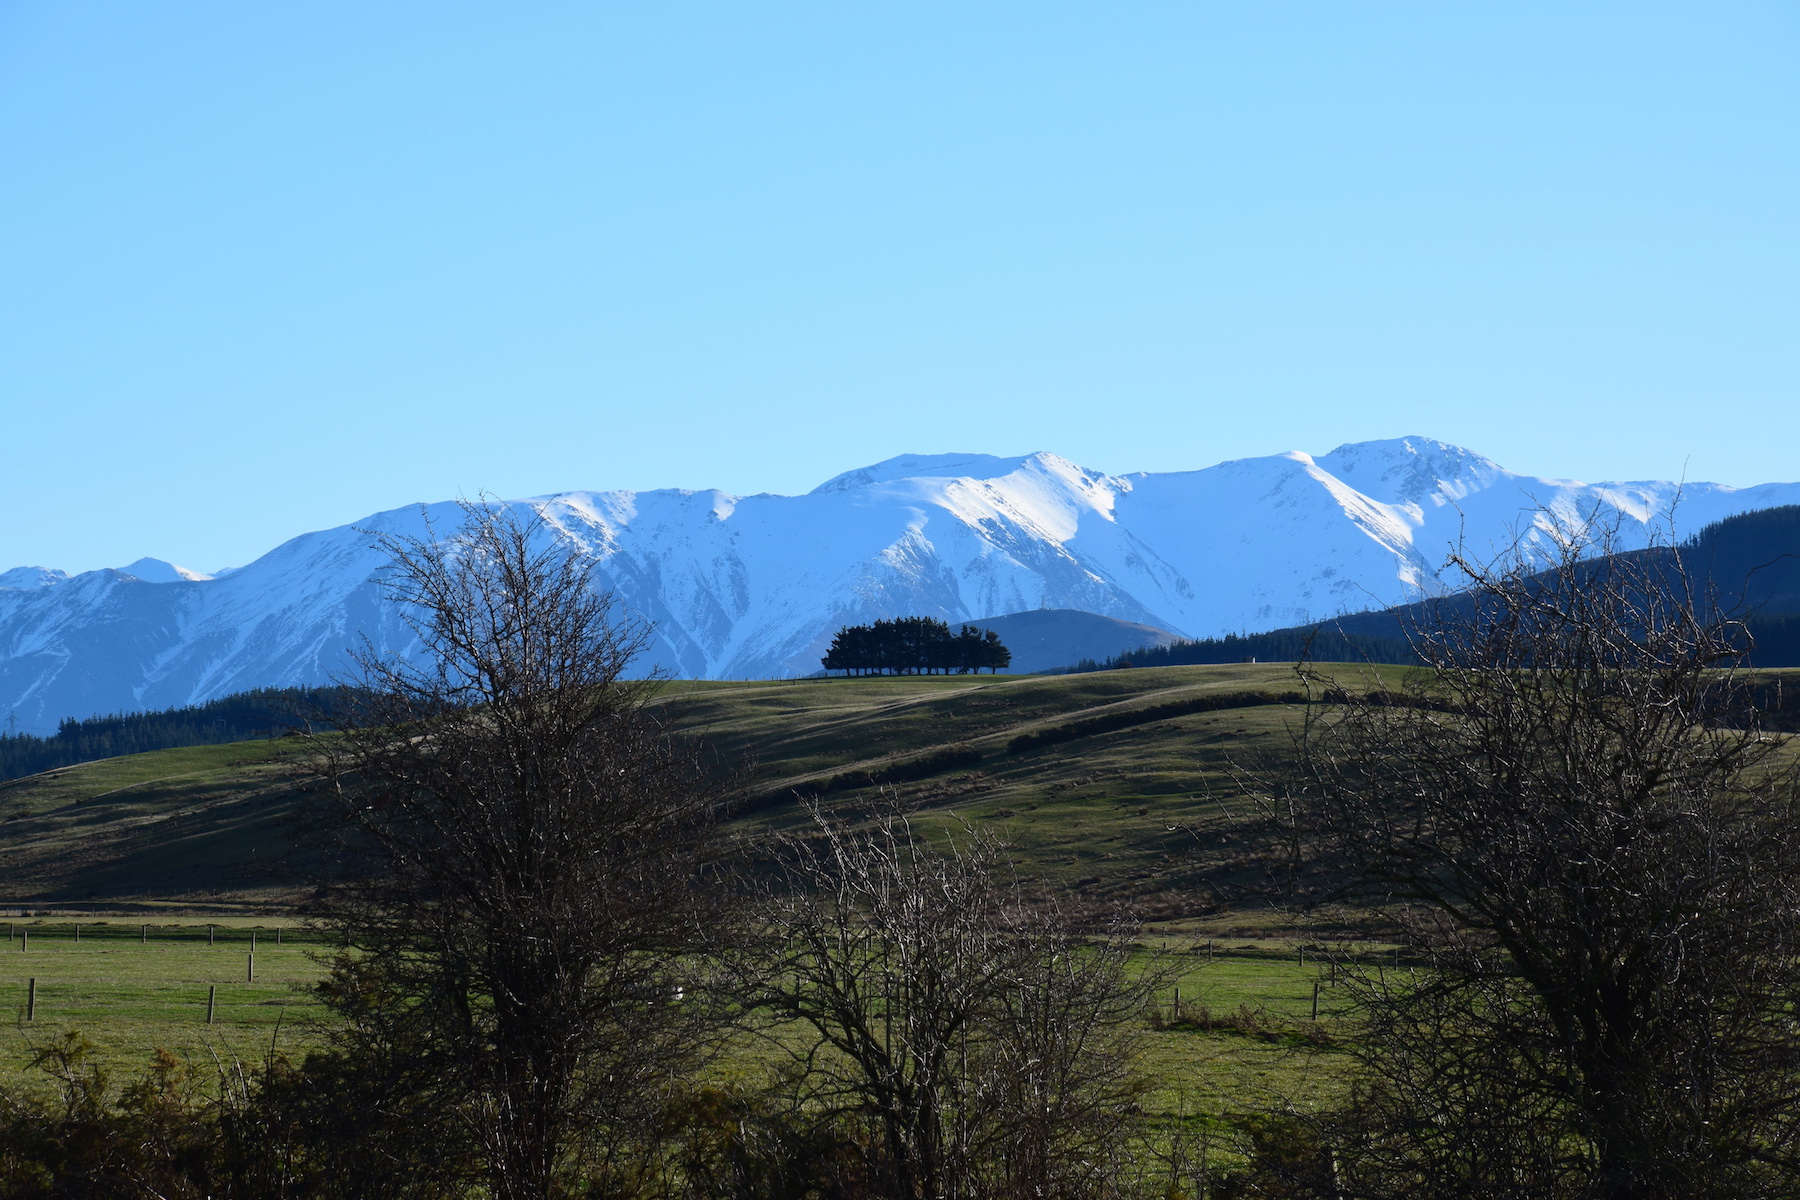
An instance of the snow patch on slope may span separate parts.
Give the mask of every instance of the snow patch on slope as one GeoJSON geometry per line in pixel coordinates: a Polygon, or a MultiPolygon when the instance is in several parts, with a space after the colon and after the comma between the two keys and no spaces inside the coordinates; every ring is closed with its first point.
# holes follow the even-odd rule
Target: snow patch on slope
{"type": "Polygon", "coordinates": [[[0,589],[32,589],[51,586],[69,579],[66,572],[60,570],[35,566],[26,566],[10,569],[0,573],[0,589]]]}

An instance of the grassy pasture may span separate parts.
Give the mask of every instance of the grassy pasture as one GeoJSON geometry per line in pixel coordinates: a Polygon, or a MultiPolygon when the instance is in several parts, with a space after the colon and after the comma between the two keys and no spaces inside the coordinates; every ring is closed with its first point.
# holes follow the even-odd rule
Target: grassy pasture
{"type": "Polygon", "coordinates": [[[13,936],[0,951],[0,1010],[8,1024],[0,1039],[0,1081],[11,1084],[36,1081],[27,1068],[32,1049],[75,1027],[94,1044],[96,1059],[117,1082],[141,1072],[156,1047],[174,1051],[203,1071],[214,1059],[259,1059],[278,1036],[280,1047],[291,1052],[309,1043],[308,1020],[317,1012],[307,988],[323,971],[312,956],[322,947],[289,924],[277,945],[274,923],[225,919],[216,921],[211,945],[204,923],[169,923],[150,916],[148,941],[140,942],[142,922],[81,922],[79,942],[68,919],[4,921],[29,939],[13,936]],[[37,984],[35,1020],[25,1021],[28,980],[37,984]],[[256,934],[255,980],[246,979],[252,931],[256,934]],[[214,1024],[207,1025],[208,986],[216,989],[214,1024]]]}
{"type": "MultiPolygon", "coordinates": [[[[1266,853],[1250,836],[1229,770],[1284,747],[1299,711],[1279,705],[1191,714],[1012,754],[1006,744],[1020,733],[1215,691],[1289,690],[1296,685],[1289,666],[1167,667],[1051,678],[967,677],[670,684],[660,698],[683,728],[700,731],[724,759],[752,763],[754,804],[733,824],[745,836],[801,826],[805,810],[783,790],[853,769],[874,769],[947,748],[974,749],[981,761],[882,789],[927,832],[961,819],[1004,838],[1025,875],[1103,898],[1151,898],[1173,891],[1199,895],[1198,908],[1156,944],[1189,945],[1212,935],[1233,952],[1210,964],[1190,954],[1181,959],[1183,1007],[1233,1014],[1241,1005],[1292,1022],[1310,1013],[1312,969],[1295,963],[1283,916],[1264,906],[1220,903],[1263,877],[1266,853]]],[[[0,1073],[17,1082],[31,1046],[77,1025],[116,1079],[136,1074],[156,1046],[205,1065],[214,1055],[259,1057],[275,1035],[289,1052],[305,1048],[314,1009],[303,988],[322,971],[305,944],[259,936],[257,980],[243,980],[249,927],[274,925],[295,884],[272,871],[299,795],[292,739],[164,751],[76,766],[0,786],[0,903],[30,913],[31,949],[0,951],[0,1013],[20,1011],[28,977],[40,981],[37,1020],[13,1028],[0,1055],[0,1073]],[[206,987],[218,987],[217,1022],[205,1025],[206,987]],[[220,926],[216,944],[206,946],[202,919],[220,926]],[[69,924],[85,912],[82,941],[74,943],[69,924]],[[148,946],[136,941],[145,920],[156,926],[148,946]]],[[[1255,1108],[1264,1094],[1300,1098],[1323,1086],[1340,1055],[1239,1032],[1176,1025],[1146,1032],[1145,1064],[1159,1083],[1153,1105],[1170,1113],[1255,1108]]],[[[751,1078],[762,1066],[748,1041],[720,1060],[723,1077],[751,1078]]],[[[850,809],[878,798],[867,787],[826,793],[827,808],[850,809]]]]}
{"type": "MultiPolygon", "coordinates": [[[[914,813],[926,829],[958,817],[992,830],[1009,842],[1025,875],[1114,897],[1199,888],[1227,900],[1265,875],[1266,850],[1242,835],[1245,810],[1230,775],[1232,767],[1282,753],[1302,712],[1284,705],[1193,713],[1012,754],[1006,744],[1020,733],[1217,692],[1288,691],[1297,686],[1291,667],[1276,663],[1127,670],[1062,677],[991,676],[670,683],[659,698],[681,727],[703,736],[725,762],[750,764],[752,801],[733,826],[745,835],[797,827],[806,817],[791,791],[850,770],[876,770],[951,748],[980,759],[883,789],[882,798],[914,813]]],[[[69,767],[0,785],[0,905],[67,911],[273,912],[299,895],[306,862],[292,863],[290,824],[302,796],[295,738],[155,752],[69,767]]],[[[825,793],[826,807],[853,807],[877,798],[867,787],[825,793]]]]}
{"type": "MultiPolygon", "coordinates": [[[[48,1084],[28,1067],[32,1050],[76,1028],[94,1045],[95,1059],[118,1084],[139,1074],[157,1047],[177,1052],[205,1079],[216,1061],[258,1060],[273,1046],[296,1057],[318,1041],[319,1010],[306,988],[323,974],[319,942],[290,925],[277,946],[272,923],[244,918],[217,918],[211,945],[203,923],[150,920],[149,939],[141,942],[140,921],[82,922],[79,942],[69,919],[10,921],[31,934],[25,951],[16,935],[0,953],[0,1008],[8,1023],[0,1038],[0,1088],[40,1089],[48,1084]],[[27,980],[37,979],[36,1019],[24,1021],[27,980]],[[256,933],[256,979],[245,980],[251,931],[256,933]],[[207,987],[216,987],[215,1023],[206,1024],[207,987]]],[[[1341,1051],[1306,1044],[1295,1032],[1308,1028],[1316,966],[1298,964],[1293,946],[1269,940],[1218,942],[1219,955],[1209,962],[1201,944],[1178,938],[1161,950],[1151,942],[1139,960],[1147,965],[1157,953],[1176,966],[1175,980],[1159,999],[1160,1030],[1145,1016],[1142,1065],[1155,1084],[1146,1107],[1155,1118],[1220,1116],[1284,1103],[1310,1104],[1331,1093],[1345,1064],[1341,1051]],[[1261,1030],[1203,1029],[1192,1019],[1203,1006],[1217,1016],[1249,1009],[1262,1023],[1261,1030]],[[1176,987],[1188,1022],[1173,1023],[1176,987]]],[[[746,1035],[733,1043],[711,1069],[717,1081],[753,1085],[778,1055],[767,1041],[746,1035]]],[[[1321,1024],[1329,1031],[1335,1020],[1330,988],[1321,993],[1321,1024]]]]}
{"type": "MultiPolygon", "coordinates": [[[[1299,683],[1288,663],[1132,669],[1059,677],[972,676],[669,683],[659,697],[680,727],[703,737],[726,763],[748,763],[752,801],[733,824],[745,835],[798,827],[806,815],[792,793],[853,770],[881,771],[927,755],[956,750],[960,763],[881,790],[883,799],[911,812],[927,829],[957,817],[991,829],[1009,842],[1023,874],[1106,897],[1199,897],[1156,914],[1194,916],[1236,908],[1225,924],[1256,924],[1266,918],[1243,903],[1266,879],[1271,858],[1233,779],[1235,769],[1284,759],[1305,710],[1293,704],[1190,713],[1014,753],[1007,744],[1022,733],[1218,693],[1294,691],[1299,683]]],[[[291,845],[290,825],[303,794],[295,738],[162,751],[79,765],[0,784],[0,905],[65,910],[273,913],[300,896],[307,862],[291,845]]],[[[1320,669],[1355,691],[1397,686],[1405,668],[1322,664],[1320,669]]],[[[872,788],[826,791],[827,808],[852,808],[876,798],[872,788]]],[[[1800,671],[1764,671],[1756,679],[1800,678],[1800,671]]]]}
{"type": "Polygon", "coordinates": [[[300,750],[292,738],[174,749],[85,763],[0,784],[0,904],[41,903],[53,906],[99,901],[116,908],[118,902],[196,912],[221,904],[223,912],[248,900],[273,898],[293,889],[275,868],[292,851],[288,828],[299,796],[292,762],[300,750]]]}
{"type": "MultiPolygon", "coordinates": [[[[1285,704],[1191,713],[1013,753],[1007,743],[1022,733],[1215,692],[1288,691],[1297,687],[1291,665],[1248,664],[1140,669],[1061,677],[978,677],[670,683],[659,698],[682,727],[702,734],[724,760],[749,762],[754,800],[731,826],[744,837],[803,827],[806,813],[790,791],[854,770],[878,770],[943,750],[965,751],[961,765],[880,790],[927,832],[964,820],[1005,840],[1023,876],[1102,900],[1130,900],[1159,921],[1147,942],[1178,956],[1185,1010],[1260,1014],[1250,1030],[1145,1020],[1145,1066],[1157,1082],[1154,1112],[1219,1114],[1315,1100],[1337,1086],[1347,1055],[1304,1038],[1316,969],[1295,961],[1298,939],[1367,932],[1317,916],[1304,928],[1274,903],[1268,884],[1275,859],[1232,772],[1284,756],[1305,710],[1285,704]],[[1191,950],[1211,938],[1224,953],[1210,964],[1191,950]]],[[[259,1057],[275,1035],[290,1053],[306,1046],[313,1008],[304,989],[322,970],[305,942],[259,936],[256,981],[243,979],[250,927],[278,925],[299,888],[274,865],[291,854],[287,830],[301,794],[294,761],[301,749],[292,739],[173,750],[90,763],[0,785],[0,910],[22,911],[33,932],[28,952],[11,940],[0,953],[0,1015],[22,1010],[26,979],[39,979],[38,1020],[12,1026],[0,1040],[0,1079],[17,1082],[30,1047],[78,1025],[117,1079],[135,1074],[159,1045],[204,1066],[213,1055],[259,1057]],[[206,986],[218,987],[217,1023],[205,1025],[206,986]],[[210,948],[201,923],[210,919],[222,930],[210,948]],[[148,946],[136,940],[143,921],[156,927],[148,946]],[[78,915],[84,929],[78,946],[68,926],[78,915]]],[[[1395,686],[1402,669],[1342,667],[1340,677],[1356,690],[1395,686]]],[[[873,788],[845,788],[823,794],[824,806],[849,812],[878,798],[873,788]]],[[[748,1043],[720,1060],[724,1077],[748,1078],[760,1068],[748,1043]]],[[[1328,1034],[1336,1022],[1333,992],[1321,992],[1321,1020],[1328,1034]]]]}

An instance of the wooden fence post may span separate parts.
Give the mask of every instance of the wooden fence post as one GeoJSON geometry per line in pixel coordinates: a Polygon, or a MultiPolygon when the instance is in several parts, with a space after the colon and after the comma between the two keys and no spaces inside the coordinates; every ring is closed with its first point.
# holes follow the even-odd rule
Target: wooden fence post
{"type": "Polygon", "coordinates": [[[26,1015],[26,1021],[32,1021],[35,1017],[36,989],[36,980],[33,976],[28,983],[28,993],[26,1015]]]}
{"type": "Polygon", "coordinates": [[[247,955],[247,982],[254,982],[254,963],[255,955],[253,951],[247,955]]]}
{"type": "Polygon", "coordinates": [[[215,927],[211,924],[207,924],[208,936],[208,942],[209,946],[214,945],[214,939],[215,927]]]}
{"type": "Polygon", "coordinates": [[[73,926],[74,936],[73,940],[77,943],[79,943],[80,937],[80,931],[79,924],[75,923],[73,926]]]}
{"type": "Polygon", "coordinates": [[[1315,980],[1312,987],[1311,1018],[1315,1023],[1318,1019],[1320,985],[1319,981],[1315,980]]]}
{"type": "Polygon", "coordinates": [[[148,925],[146,924],[141,926],[140,944],[147,944],[147,937],[148,925]]]}
{"type": "Polygon", "coordinates": [[[214,1022],[216,997],[216,985],[209,985],[209,992],[206,1023],[211,1026],[214,1022]]]}

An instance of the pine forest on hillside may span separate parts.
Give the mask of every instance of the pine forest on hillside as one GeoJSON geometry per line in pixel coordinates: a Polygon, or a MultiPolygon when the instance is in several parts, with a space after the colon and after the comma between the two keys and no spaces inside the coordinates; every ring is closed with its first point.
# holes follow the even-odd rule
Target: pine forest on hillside
{"type": "Polygon", "coordinates": [[[280,736],[317,722],[329,723],[344,714],[349,698],[343,688],[267,688],[238,693],[199,705],[154,712],[116,714],[85,719],[63,718],[55,735],[48,737],[15,733],[0,736],[0,780],[16,778],[84,762],[175,747],[209,745],[280,736]]]}

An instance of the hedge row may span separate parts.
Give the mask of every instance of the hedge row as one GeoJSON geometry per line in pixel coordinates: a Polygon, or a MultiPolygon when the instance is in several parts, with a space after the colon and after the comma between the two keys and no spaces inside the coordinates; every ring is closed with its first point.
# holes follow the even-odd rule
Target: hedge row
{"type": "Polygon", "coordinates": [[[795,796],[805,799],[815,798],[828,792],[899,783],[925,778],[947,770],[978,765],[983,757],[979,750],[963,747],[947,749],[873,770],[861,769],[841,773],[824,780],[810,781],[780,790],[778,796],[765,797],[765,800],[784,799],[795,796]]]}
{"type": "Polygon", "coordinates": [[[1010,740],[1007,746],[1008,753],[1014,754],[1079,738],[1195,713],[1278,704],[1302,704],[1308,701],[1304,694],[1292,691],[1275,694],[1256,692],[1217,693],[1099,716],[1020,735],[1010,740]]]}

